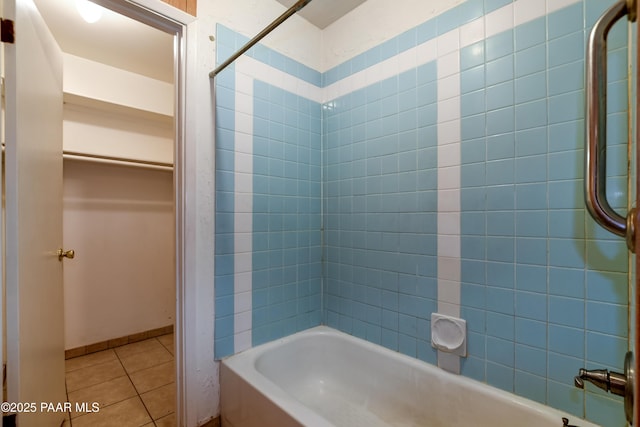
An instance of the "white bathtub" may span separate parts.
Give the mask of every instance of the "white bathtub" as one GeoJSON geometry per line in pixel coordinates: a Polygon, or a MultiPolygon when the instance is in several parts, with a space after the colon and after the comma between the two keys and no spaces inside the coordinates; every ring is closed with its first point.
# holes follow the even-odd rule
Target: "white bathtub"
{"type": "Polygon", "coordinates": [[[584,427],[595,427],[596,425],[537,403],[458,375],[453,375],[433,366],[326,327],[321,326],[249,350],[224,360],[221,365],[221,407],[223,427],[275,427],[298,426],[325,427],[334,426],[353,427],[404,426],[453,427],[548,427],[562,427],[562,417],[569,418],[569,424],[584,427]]]}

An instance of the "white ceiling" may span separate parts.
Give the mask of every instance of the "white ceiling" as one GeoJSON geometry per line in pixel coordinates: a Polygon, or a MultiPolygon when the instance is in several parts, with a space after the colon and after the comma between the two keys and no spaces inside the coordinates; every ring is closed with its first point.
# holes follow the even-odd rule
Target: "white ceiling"
{"type": "Polygon", "coordinates": [[[129,18],[105,9],[101,19],[93,24],[86,23],[77,12],[74,0],[33,0],[61,48],[64,52],[168,82],[173,82],[173,36],[129,18]]]}
{"type": "MultiPolygon", "coordinates": [[[[321,29],[325,28],[367,0],[313,0],[303,8],[298,14],[317,27],[321,29]]],[[[288,8],[294,4],[299,0],[276,0],[288,8]]]]}

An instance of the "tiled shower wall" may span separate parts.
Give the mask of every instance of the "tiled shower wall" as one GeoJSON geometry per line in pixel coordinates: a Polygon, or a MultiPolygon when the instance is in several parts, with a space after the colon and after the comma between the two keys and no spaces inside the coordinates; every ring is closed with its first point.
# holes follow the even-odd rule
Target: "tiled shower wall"
{"type": "MultiPolygon", "coordinates": [[[[216,246],[215,356],[220,358],[321,323],[321,135],[320,74],[268,48],[258,45],[216,78],[216,246]]],[[[217,29],[218,57],[220,63],[248,41],[244,37],[219,24],[217,29]]]]}
{"type": "MultiPolygon", "coordinates": [[[[262,46],[217,79],[216,356],[221,357],[316,324],[321,322],[409,355],[608,426],[624,426],[621,400],[591,389],[584,392],[573,387],[573,377],[580,367],[621,369],[627,345],[627,257],[624,243],[598,228],[586,213],[582,194],[584,127],[584,55],[586,34],[597,17],[612,1],[470,0],[320,75],[262,46]],[[466,318],[469,356],[459,360],[436,351],[430,345],[430,316],[433,311],[466,318]]],[[[608,186],[611,204],[622,210],[626,207],[626,138],[627,74],[626,23],[615,26],[610,44],[608,186]]],[[[223,27],[218,32],[219,55],[222,60],[246,40],[223,27]]]]}
{"type": "Polygon", "coordinates": [[[437,80],[436,60],[348,94],[326,104],[324,121],[325,131],[324,162],[325,176],[325,205],[324,210],[326,271],[325,278],[326,324],[431,363],[437,363],[436,354],[430,343],[429,319],[432,312],[437,312],[438,285],[437,280],[438,223],[437,80]]]}
{"type": "MultiPolygon", "coordinates": [[[[585,26],[589,28],[604,6],[601,2],[579,2],[486,39],[483,45],[471,45],[461,50],[462,134],[462,178],[462,315],[469,322],[469,357],[463,361],[462,373],[521,395],[587,416],[606,425],[624,425],[621,409],[613,409],[615,424],[605,408],[617,406],[601,393],[582,393],[574,387],[572,375],[582,366],[621,369],[627,345],[627,257],[624,242],[597,227],[583,208],[585,26]]],[[[611,203],[618,208],[626,208],[626,156],[627,60],[625,23],[617,27],[610,39],[611,62],[608,107],[609,114],[608,185],[611,203]]]]}

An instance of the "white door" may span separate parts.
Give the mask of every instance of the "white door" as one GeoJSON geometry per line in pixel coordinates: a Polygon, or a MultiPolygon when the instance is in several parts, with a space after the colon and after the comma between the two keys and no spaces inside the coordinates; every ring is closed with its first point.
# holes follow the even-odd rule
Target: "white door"
{"type": "Polygon", "coordinates": [[[56,252],[62,241],[62,54],[32,0],[4,0],[3,16],[15,22],[16,44],[4,44],[6,95],[5,111],[6,147],[5,167],[6,179],[6,234],[7,382],[9,402],[36,403],[36,412],[18,413],[18,425],[22,427],[41,426],[59,426],[64,419],[65,413],[41,411],[40,403],[60,403],[66,401],[64,379],[64,340],[62,266],[56,252]]]}

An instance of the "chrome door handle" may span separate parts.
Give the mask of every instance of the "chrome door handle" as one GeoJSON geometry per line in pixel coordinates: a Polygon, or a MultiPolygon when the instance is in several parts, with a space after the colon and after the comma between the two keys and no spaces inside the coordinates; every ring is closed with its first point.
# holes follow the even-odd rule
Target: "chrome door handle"
{"type": "Polygon", "coordinates": [[[626,218],[617,213],[609,204],[606,195],[606,146],[607,62],[607,35],[614,24],[625,15],[629,15],[629,21],[635,21],[635,0],[621,0],[615,4],[602,15],[595,24],[589,36],[586,58],[586,82],[587,86],[586,97],[586,127],[585,172],[585,197],[587,209],[596,222],[608,231],[625,238],[629,249],[635,253],[635,209],[631,209],[626,218]]]}
{"type": "Polygon", "coordinates": [[[63,261],[61,260],[66,257],[66,258],[73,259],[75,256],[75,251],[73,250],[69,250],[65,251],[61,248],[60,247],[57,251],[57,253],[59,261],[63,261]]]}

